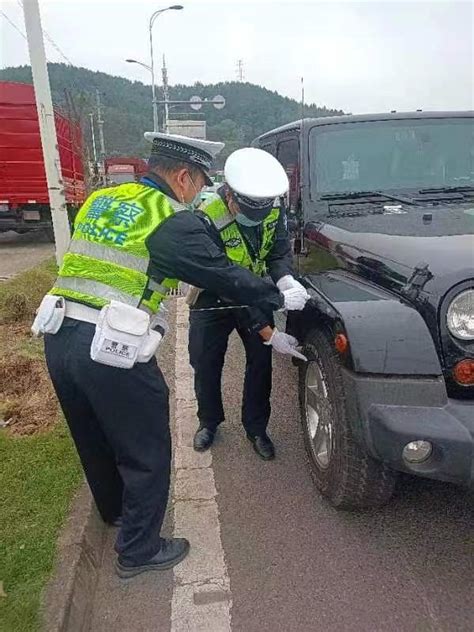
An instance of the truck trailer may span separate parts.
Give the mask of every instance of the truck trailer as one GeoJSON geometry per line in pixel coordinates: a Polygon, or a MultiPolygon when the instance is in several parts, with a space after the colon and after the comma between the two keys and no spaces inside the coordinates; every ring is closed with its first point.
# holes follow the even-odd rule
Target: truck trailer
{"type": "Polygon", "coordinates": [[[120,156],[105,159],[105,171],[107,179],[110,184],[121,184],[127,182],[132,182],[137,181],[148,172],[147,162],[140,158],[128,156],[120,156]]]}
{"type": "MultiPolygon", "coordinates": [[[[0,81],[0,232],[13,231],[21,234],[35,230],[44,230],[50,240],[54,239],[51,214],[37,111],[33,86],[28,84],[0,81]]],[[[85,198],[86,194],[84,171],[82,132],[79,123],[67,116],[56,107],[54,112],[61,168],[61,178],[67,204],[68,214],[72,217],[85,198]]]]}

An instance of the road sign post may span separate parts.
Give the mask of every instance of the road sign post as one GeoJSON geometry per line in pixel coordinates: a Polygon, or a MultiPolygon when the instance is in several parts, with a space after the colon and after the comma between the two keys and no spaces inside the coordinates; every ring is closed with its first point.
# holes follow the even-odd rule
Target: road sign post
{"type": "Polygon", "coordinates": [[[189,105],[191,109],[196,111],[200,110],[203,106],[212,105],[216,109],[221,109],[225,107],[226,101],[224,97],[220,95],[217,95],[210,100],[202,99],[198,96],[194,96],[187,100],[163,100],[157,101],[158,104],[175,105],[189,105]]]}

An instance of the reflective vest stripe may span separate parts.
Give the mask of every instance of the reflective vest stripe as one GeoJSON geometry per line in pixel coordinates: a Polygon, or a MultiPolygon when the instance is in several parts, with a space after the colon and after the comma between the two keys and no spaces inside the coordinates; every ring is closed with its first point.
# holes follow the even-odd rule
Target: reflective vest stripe
{"type": "Polygon", "coordinates": [[[97,259],[106,261],[120,265],[126,268],[134,269],[142,273],[146,273],[149,265],[149,259],[140,257],[106,246],[82,239],[72,239],[69,249],[69,252],[88,256],[97,259]]]}
{"type": "Polygon", "coordinates": [[[148,288],[153,291],[165,295],[168,293],[169,288],[161,284],[155,282],[154,280],[150,279],[148,283],[148,288]]]}
{"type": "Polygon", "coordinates": [[[102,189],[91,194],[79,211],[75,221],[75,231],[59,272],[59,276],[51,293],[100,308],[111,300],[116,300],[155,314],[162,300],[166,297],[170,288],[178,286],[178,280],[166,278],[152,280],[148,274],[150,258],[146,240],[161,224],[177,212],[187,210],[186,206],[169,198],[159,190],[137,183],[128,183],[112,188],[102,189]]]}
{"type": "Polygon", "coordinates": [[[107,301],[113,300],[122,302],[135,307],[139,306],[141,296],[135,297],[116,288],[100,282],[78,277],[71,277],[61,276],[57,278],[54,287],[73,291],[82,294],[86,294],[99,297],[107,301]]]}
{"type": "MultiPolygon", "coordinates": [[[[135,305],[139,303],[141,297],[136,298],[104,283],[76,277],[66,277],[62,276],[56,280],[55,287],[71,290],[77,292],[82,292],[96,296],[100,296],[107,300],[114,300],[121,301],[130,305],[135,305]],[[123,297],[128,297],[126,301],[123,297]]],[[[164,285],[157,283],[150,279],[148,287],[152,292],[156,292],[164,296],[169,292],[169,288],[164,285]]]]}
{"type": "Polygon", "coordinates": [[[173,209],[175,213],[182,211],[189,211],[189,208],[183,204],[173,199],[174,198],[167,197],[167,200],[170,205],[173,209]]]}
{"type": "Polygon", "coordinates": [[[258,253],[252,253],[240,228],[228,209],[225,202],[219,194],[215,194],[199,208],[208,218],[219,232],[229,259],[259,275],[263,275],[266,270],[266,258],[271,250],[275,235],[275,231],[281,211],[278,207],[273,208],[262,224],[262,241],[258,253]]]}
{"type": "Polygon", "coordinates": [[[200,207],[200,210],[206,214],[213,223],[216,228],[220,231],[235,221],[235,217],[230,213],[224,201],[218,193],[203,202],[200,207]],[[221,210],[222,209],[223,213],[217,216],[214,211],[216,207],[216,202],[221,210]]]}
{"type": "Polygon", "coordinates": [[[216,228],[220,231],[224,229],[229,225],[235,221],[235,218],[228,212],[223,216],[215,219],[211,217],[210,218],[211,220],[214,224],[216,228]]]}

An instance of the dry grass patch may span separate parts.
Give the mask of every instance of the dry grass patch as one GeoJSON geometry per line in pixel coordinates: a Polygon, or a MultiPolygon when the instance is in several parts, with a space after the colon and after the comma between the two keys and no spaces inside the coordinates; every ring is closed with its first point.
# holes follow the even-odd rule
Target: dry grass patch
{"type": "Polygon", "coordinates": [[[58,403],[50,382],[43,359],[37,359],[16,353],[12,353],[0,360],[0,414],[5,424],[13,434],[26,435],[37,433],[49,429],[58,419],[58,403]]]}
{"type": "Polygon", "coordinates": [[[36,310],[43,296],[53,285],[56,274],[56,267],[54,261],[46,261],[36,268],[24,272],[12,279],[0,284],[0,419],[9,432],[16,435],[28,435],[47,430],[57,421],[59,408],[46,368],[43,352],[43,341],[35,339],[31,336],[30,327],[36,310]]]}

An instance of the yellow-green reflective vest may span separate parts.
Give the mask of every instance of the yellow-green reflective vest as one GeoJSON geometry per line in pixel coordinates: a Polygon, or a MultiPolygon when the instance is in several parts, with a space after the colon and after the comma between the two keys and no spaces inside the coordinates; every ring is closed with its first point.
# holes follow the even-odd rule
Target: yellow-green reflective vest
{"type": "Polygon", "coordinates": [[[65,255],[55,284],[50,293],[99,308],[114,300],[155,313],[169,290],[178,286],[178,280],[165,278],[157,283],[148,276],[149,254],[146,244],[147,237],[154,232],[163,221],[184,207],[158,190],[138,183],[126,183],[115,187],[102,189],[91,194],[78,212],[74,225],[74,231],[69,249],[65,255]]]}
{"type": "Polygon", "coordinates": [[[235,263],[250,270],[255,274],[262,276],[266,273],[266,258],[270,252],[274,242],[276,228],[280,215],[280,208],[273,208],[262,224],[263,234],[259,252],[252,255],[237,223],[220,196],[217,194],[207,199],[199,209],[209,217],[220,234],[226,250],[227,257],[235,263]]]}

